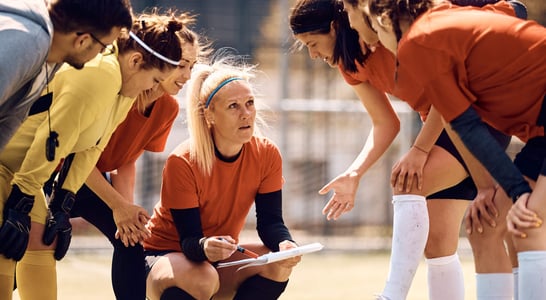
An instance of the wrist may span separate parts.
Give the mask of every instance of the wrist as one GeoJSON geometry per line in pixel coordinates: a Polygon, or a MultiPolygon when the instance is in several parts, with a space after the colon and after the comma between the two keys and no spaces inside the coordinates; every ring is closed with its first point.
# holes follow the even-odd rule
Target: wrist
{"type": "Polygon", "coordinates": [[[6,208],[11,208],[28,214],[32,208],[34,201],[34,196],[26,194],[21,191],[18,186],[14,184],[6,202],[5,205],[6,208]]]}
{"type": "Polygon", "coordinates": [[[419,151],[428,155],[430,151],[431,150],[426,150],[426,149],[415,144],[411,146],[413,147],[411,148],[413,148],[419,151]]]}

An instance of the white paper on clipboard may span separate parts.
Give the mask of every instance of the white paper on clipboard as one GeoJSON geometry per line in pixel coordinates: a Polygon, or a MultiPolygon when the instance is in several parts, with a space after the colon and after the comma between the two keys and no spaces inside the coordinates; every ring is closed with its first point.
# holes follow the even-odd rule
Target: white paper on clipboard
{"type": "Polygon", "coordinates": [[[257,258],[251,258],[228,262],[220,263],[217,266],[217,268],[221,268],[233,266],[242,265],[238,270],[249,267],[263,265],[294,257],[297,256],[322,250],[325,246],[317,242],[282,251],[272,252],[262,255],[257,258]]]}

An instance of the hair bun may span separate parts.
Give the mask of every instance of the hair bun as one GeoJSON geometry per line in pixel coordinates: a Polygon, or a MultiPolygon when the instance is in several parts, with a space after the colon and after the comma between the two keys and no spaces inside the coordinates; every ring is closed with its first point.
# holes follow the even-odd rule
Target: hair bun
{"type": "Polygon", "coordinates": [[[168,32],[175,32],[179,31],[183,28],[184,24],[175,20],[170,20],[168,23],[167,28],[168,32]]]}

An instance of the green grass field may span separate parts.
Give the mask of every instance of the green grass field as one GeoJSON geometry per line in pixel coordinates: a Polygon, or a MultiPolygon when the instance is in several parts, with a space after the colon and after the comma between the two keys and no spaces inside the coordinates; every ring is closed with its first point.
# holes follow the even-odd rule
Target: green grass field
{"type": "MultiPolygon", "coordinates": [[[[294,271],[287,289],[281,298],[283,300],[316,300],[349,299],[373,299],[374,294],[381,291],[388,272],[389,253],[385,252],[361,253],[338,251],[320,251],[322,252],[305,255],[302,261],[294,271]]],[[[114,298],[110,282],[110,251],[100,251],[96,253],[71,253],[57,265],[58,275],[58,300],[64,300],[109,300],[114,298]]],[[[423,260],[418,270],[407,300],[427,300],[426,267],[423,260]]],[[[464,270],[466,287],[466,299],[475,299],[475,278],[472,258],[467,255],[462,255],[462,261],[464,270]]],[[[14,300],[19,300],[18,295],[14,295],[14,300]]]]}

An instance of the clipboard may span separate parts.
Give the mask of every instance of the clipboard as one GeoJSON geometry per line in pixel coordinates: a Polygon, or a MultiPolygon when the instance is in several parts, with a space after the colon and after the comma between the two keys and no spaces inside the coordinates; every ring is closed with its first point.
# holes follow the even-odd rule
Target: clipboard
{"type": "Polygon", "coordinates": [[[258,266],[263,265],[298,256],[305,254],[320,251],[325,247],[322,244],[317,242],[282,251],[272,252],[262,255],[257,258],[250,258],[227,262],[219,263],[216,268],[221,268],[242,265],[236,270],[238,271],[245,268],[254,266],[258,266]]]}

